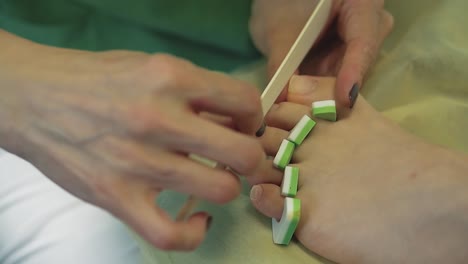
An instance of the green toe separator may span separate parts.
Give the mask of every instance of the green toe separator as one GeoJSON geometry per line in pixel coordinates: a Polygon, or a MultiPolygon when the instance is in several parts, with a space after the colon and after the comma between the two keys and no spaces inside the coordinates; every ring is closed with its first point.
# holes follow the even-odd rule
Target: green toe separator
{"type": "Polygon", "coordinates": [[[295,145],[294,143],[284,139],[277,154],[274,160],[274,165],[278,168],[284,170],[291,160],[293,153],[294,153],[295,145]]]}
{"type": "Polygon", "coordinates": [[[324,120],[333,121],[333,122],[337,120],[336,106],[324,106],[322,107],[317,107],[312,109],[313,116],[324,120]]]}
{"type": "Polygon", "coordinates": [[[301,119],[291,131],[288,137],[288,140],[296,144],[297,146],[302,144],[302,143],[316,125],[316,122],[310,118],[306,115],[301,119]]]}
{"type": "Polygon", "coordinates": [[[284,175],[281,187],[281,194],[286,197],[295,197],[297,194],[298,187],[299,173],[299,168],[297,167],[287,166],[285,169],[284,175]]]}
{"type": "Polygon", "coordinates": [[[284,203],[283,215],[279,223],[273,217],[272,221],[273,235],[273,243],[283,245],[288,245],[292,239],[299,223],[301,215],[301,202],[299,199],[286,197],[284,203]]]}

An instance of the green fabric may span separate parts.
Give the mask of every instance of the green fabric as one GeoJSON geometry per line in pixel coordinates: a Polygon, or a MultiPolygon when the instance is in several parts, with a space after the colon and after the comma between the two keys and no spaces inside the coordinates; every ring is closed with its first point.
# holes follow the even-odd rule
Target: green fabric
{"type": "Polygon", "coordinates": [[[222,1],[216,0],[111,0],[40,0],[0,0],[0,27],[8,31],[34,41],[48,45],[96,51],[116,49],[138,50],[151,53],[158,52],[170,53],[187,59],[199,65],[212,69],[228,71],[257,59],[259,54],[253,45],[248,32],[248,19],[250,15],[251,0],[222,1]]]}

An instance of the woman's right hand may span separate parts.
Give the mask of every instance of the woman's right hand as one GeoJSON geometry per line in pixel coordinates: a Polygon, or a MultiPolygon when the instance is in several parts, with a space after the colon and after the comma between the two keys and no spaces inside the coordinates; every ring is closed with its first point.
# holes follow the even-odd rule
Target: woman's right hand
{"type": "Polygon", "coordinates": [[[16,38],[4,32],[0,36],[10,44],[0,56],[7,67],[0,67],[0,92],[6,96],[0,105],[3,115],[10,123],[0,125],[0,146],[28,160],[59,185],[81,199],[106,209],[124,221],[155,246],[162,249],[191,250],[198,246],[203,239],[210,220],[208,213],[196,213],[184,222],[174,222],[154,201],[162,190],[169,189],[189,194],[216,203],[225,203],[235,198],[240,192],[239,179],[228,171],[203,165],[189,158],[188,154],[193,153],[223,164],[248,177],[257,177],[273,170],[260,144],[254,136],[263,121],[259,93],[254,87],[220,73],[202,69],[186,61],[167,55],[149,55],[135,52],[119,51],[95,53],[45,47],[16,38]],[[214,122],[212,116],[223,116],[229,125],[214,122]],[[199,115],[204,111],[211,115],[199,115]]]}

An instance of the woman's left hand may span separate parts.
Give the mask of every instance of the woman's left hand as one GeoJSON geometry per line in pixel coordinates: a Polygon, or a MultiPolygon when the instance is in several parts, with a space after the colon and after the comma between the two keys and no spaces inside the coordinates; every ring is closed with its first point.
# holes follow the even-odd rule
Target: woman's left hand
{"type": "MultiPolygon", "coordinates": [[[[337,77],[337,83],[335,89],[335,99],[343,106],[352,107],[364,79],[370,67],[376,59],[378,52],[383,41],[391,31],[393,26],[393,16],[384,9],[384,0],[331,0],[334,4],[326,27],[319,40],[306,58],[298,71],[299,74],[319,76],[330,76],[337,77]]],[[[268,71],[270,78],[279,66],[305,24],[319,0],[255,0],[252,9],[252,15],[250,23],[250,28],[253,40],[258,49],[268,58],[268,71]]],[[[286,91],[279,98],[280,102],[286,100],[286,91]]]]}

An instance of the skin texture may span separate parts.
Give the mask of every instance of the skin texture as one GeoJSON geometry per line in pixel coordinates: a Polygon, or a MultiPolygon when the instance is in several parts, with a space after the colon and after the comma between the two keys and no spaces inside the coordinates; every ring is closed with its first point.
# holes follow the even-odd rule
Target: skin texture
{"type": "MultiPolygon", "coordinates": [[[[7,150],[28,160],[59,185],[81,199],[106,209],[124,221],[155,246],[162,249],[191,250],[197,247],[203,240],[210,216],[203,212],[192,215],[187,221],[174,222],[167,214],[154,205],[154,200],[161,191],[169,189],[189,194],[217,203],[225,203],[235,198],[240,192],[239,179],[227,170],[207,168],[188,158],[187,153],[194,153],[216,161],[249,178],[258,179],[265,175],[280,175],[272,166],[271,160],[266,160],[264,151],[254,135],[261,125],[262,117],[259,94],[254,87],[219,73],[201,69],[186,61],[167,55],[150,55],[136,52],[118,51],[95,53],[41,46],[0,31],[0,120],[14,120],[14,122],[0,122],[0,145],[7,150]]],[[[257,45],[269,58],[271,72],[278,65],[307,18],[313,1],[255,1],[251,30],[257,45]],[[296,16],[284,16],[284,8],[298,12],[296,16]],[[288,22],[280,25],[274,21],[288,22]]],[[[330,26],[334,50],[322,52],[327,58],[308,59],[314,69],[318,65],[323,74],[337,73],[331,70],[342,62],[338,59],[354,37],[347,28],[342,35],[339,27],[330,26]]],[[[352,9],[336,1],[333,17],[353,24],[357,6],[370,8],[364,12],[374,17],[382,10],[381,5],[364,1],[353,1],[352,9]]],[[[369,54],[375,54],[377,46],[364,42],[363,46],[357,45],[358,52],[348,53],[362,55],[362,48],[371,47],[369,54]]],[[[368,39],[380,41],[378,32],[365,30],[368,39]]],[[[364,23],[380,25],[376,20],[368,20],[364,23]]],[[[361,29],[359,22],[354,26],[361,29]]]]}
{"type": "MultiPolygon", "coordinates": [[[[352,115],[342,116],[336,123],[320,120],[307,139],[296,150],[290,165],[300,167],[298,197],[302,202],[302,215],[296,234],[297,239],[307,248],[337,263],[464,263],[468,257],[466,246],[468,239],[468,196],[466,191],[468,187],[468,156],[427,143],[406,132],[374,110],[364,99],[359,97],[352,115]]],[[[310,115],[310,102],[332,98],[335,78],[320,78],[305,76],[292,78],[289,88],[288,102],[280,103],[267,114],[267,130],[260,140],[269,156],[275,154],[281,141],[304,114],[310,115]],[[302,91],[299,97],[296,91],[302,91]]],[[[280,195],[281,176],[269,176],[262,179],[252,179],[251,198],[254,206],[266,216],[280,218],[283,208],[283,199],[280,195]]]]}
{"type": "Polygon", "coordinates": [[[229,171],[217,168],[209,168],[187,157],[188,153],[198,154],[228,166],[238,172],[248,176],[264,174],[272,165],[254,134],[261,125],[263,117],[257,89],[243,82],[232,79],[226,75],[202,69],[186,61],[167,55],[151,55],[135,52],[119,51],[95,53],[41,46],[0,31],[0,56],[2,63],[0,67],[0,119],[12,121],[0,123],[0,146],[28,160],[59,185],[81,199],[106,209],[124,221],[155,246],[164,249],[191,250],[198,246],[204,238],[210,216],[203,212],[194,214],[185,221],[174,222],[167,214],[155,205],[155,199],[162,190],[169,189],[185,193],[220,204],[230,201],[240,193],[239,179],[229,171]],[[217,124],[213,115],[229,121],[229,127],[217,124]]]}
{"type": "MultiPolygon", "coordinates": [[[[334,89],[335,97],[339,104],[345,107],[351,107],[349,95],[351,89],[355,83],[361,87],[368,71],[376,59],[380,47],[383,41],[393,28],[393,17],[384,8],[384,0],[333,0],[333,6],[328,23],[322,34],[320,39],[312,49],[296,73],[303,75],[322,76],[330,76],[338,78],[334,89]]],[[[253,5],[250,29],[254,42],[259,50],[268,58],[268,71],[270,78],[274,74],[302,29],[318,1],[314,0],[256,0],[253,5]]],[[[283,102],[286,98],[286,89],[278,100],[283,102]]]]}

